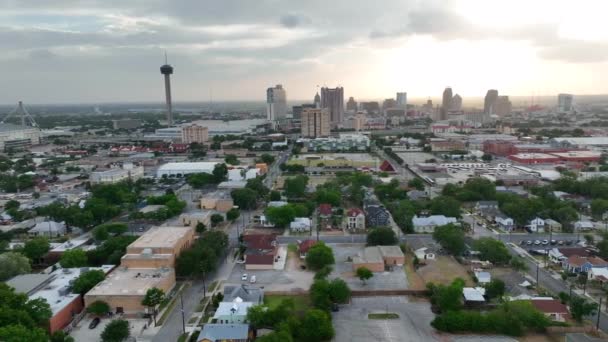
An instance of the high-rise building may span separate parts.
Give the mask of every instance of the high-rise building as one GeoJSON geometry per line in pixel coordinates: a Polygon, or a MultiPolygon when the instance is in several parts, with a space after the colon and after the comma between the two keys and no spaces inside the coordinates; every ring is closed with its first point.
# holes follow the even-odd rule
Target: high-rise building
{"type": "Polygon", "coordinates": [[[167,63],[167,58],[165,54],[165,64],[160,67],[160,72],[164,75],[165,87],[166,102],[167,120],[167,124],[170,128],[173,124],[172,108],[171,89],[170,80],[170,76],[173,72],[173,67],[167,63]]]}
{"type": "Polygon", "coordinates": [[[182,143],[189,144],[194,142],[199,143],[206,143],[208,140],[208,128],[194,123],[189,125],[182,127],[182,143]]]}
{"type": "Polygon", "coordinates": [[[330,135],[330,126],[329,113],[327,109],[307,108],[302,111],[301,136],[304,137],[311,138],[326,137],[330,135]]]}
{"type": "Polygon", "coordinates": [[[280,84],[273,87],[267,89],[267,120],[271,121],[276,123],[277,121],[284,120],[287,112],[286,95],[285,89],[280,84]]]}
{"type": "Polygon", "coordinates": [[[293,114],[292,119],[297,120],[301,120],[301,115],[304,109],[309,108],[316,108],[316,105],[314,104],[304,104],[300,105],[294,106],[292,108],[292,112],[293,114]]]}
{"type": "Polygon", "coordinates": [[[369,114],[378,113],[380,110],[380,106],[378,102],[376,101],[371,101],[369,102],[362,102],[361,105],[361,109],[365,111],[369,114]]]}
{"type": "Polygon", "coordinates": [[[321,108],[321,98],[318,92],[317,92],[314,97],[313,103],[315,104],[315,108],[321,108]]]}
{"type": "Polygon", "coordinates": [[[396,95],[396,102],[398,107],[401,108],[406,109],[407,107],[407,92],[397,92],[396,95]]]}
{"type": "Polygon", "coordinates": [[[349,99],[346,104],[346,110],[348,111],[352,111],[356,112],[358,108],[358,104],[357,103],[354,99],[353,97],[349,97],[349,99]]]}
{"type": "Polygon", "coordinates": [[[383,104],[382,106],[383,110],[385,110],[391,108],[395,108],[397,107],[397,103],[395,99],[391,98],[390,98],[383,100],[383,104]]]}
{"type": "Polygon", "coordinates": [[[451,111],[461,111],[462,109],[462,98],[459,94],[455,94],[457,95],[454,95],[451,101],[451,111]]]}
{"type": "Polygon", "coordinates": [[[574,95],[562,93],[558,95],[558,111],[563,112],[567,112],[572,110],[573,96],[574,95]]]}
{"type": "Polygon", "coordinates": [[[502,117],[511,114],[512,109],[512,105],[510,100],[508,96],[498,96],[494,107],[494,112],[497,116],[502,117]]]}
{"type": "Polygon", "coordinates": [[[498,91],[494,89],[489,89],[491,90],[488,90],[484,99],[484,114],[487,119],[490,115],[491,115],[496,113],[496,109],[495,109],[498,96],[498,91]]]}
{"type": "Polygon", "coordinates": [[[440,112],[440,120],[447,120],[448,116],[448,114],[447,114],[451,107],[452,96],[452,90],[450,87],[446,87],[443,93],[442,100],[442,104],[440,112]]]}
{"type": "Polygon", "coordinates": [[[360,112],[356,114],[353,120],[353,129],[356,131],[360,131],[364,129],[367,119],[365,113],[361,112],[360,112]]]}
{"type": "Polygon", "coordinates": [[[428,99],[426,103],[423,106],[423,110],[427,111],[427,113],[431,113],[433,110],[433,103],[431,99],[428,99]]]}
{"type": "Polygon", "coordinates": [[[326,108],[329,110],[330,118],[330,122],[332,126],[337,126],[342,124],[344,113],[344,94],[343,87],[330,88],[324,87],[321,90],[321,108],[326,108]]]}

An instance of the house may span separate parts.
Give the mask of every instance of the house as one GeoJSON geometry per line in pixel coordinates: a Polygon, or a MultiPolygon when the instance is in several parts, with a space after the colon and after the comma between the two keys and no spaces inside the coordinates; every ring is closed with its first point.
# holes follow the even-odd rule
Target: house
{"type": "Polygon", "coordinates": [[[310,219],[311,218],[303,217],[296,217],[290,224],[290,230],[293,232],[309,232],[311,229],[312,223],[310,219]]]}
{"type": "Polygon", "coordinates": [[[262,304],[264,300],[264,291],[258,287],[245,284],[239,285],[226,285],[224,288],[224,295],[223,302],[234,302],[240,300],[244,302],[250,302],[256,304],[262,304]]]}
{"type": "Polygon", "coordinates": [[[552,263],[562,264],[560,263],[568,258],[562,254],[557,248],[553,248],[549,251],[548,255],[549,259],[552,263]]]}
{"type": "Polygon", "coordinates": [[[503,230],[508,231],[512,231],[514,227],[514,220],[501,212],[499,212],[494,218],[494,220],[499,227],[503,230]]]}
{"type": "Polygon", "coordinates": [[[300,258],[304,259],[309,249],[317,243],[317,241],[315,240],[305,240],[298,243],[298,251],[300,255],[300,258]]]}
{"type": "Polygon", "coordinates": [[[474,271],[475,277],[476,277],[479,284],[487,284],[491,282],[491,275],[489,272],[477,271],[475,273],[474,271]]]}
{"type": "Polygon", "coordinates": [[[386,226],[390,226],[390,221],[391,215],[385,207],[378,203],[368,203],[364,204],[364,208],[366,221],[366,226],[369,228],[386,226]]]}
{"type": "Polygon", "coordinates": [[[379,166],[379,170],[383,172],[392,173],[396,172],[395,169],[390,162],[387,161],[389,160],[384,160],[382,164],[379,166]]]}
{"type": "Polygon", "coordinates": [[[592,222],[588,221],[578,221],[574,223],[574,227],[575,231],[581,231],[590,230],[594,229],[594,226],[592,222]]]}
{"type": "Polygon", "coordinates": [[[600,268],[592,267],[588,272],[587,276],[589,280],[598,282],[602,285],[607,284],[608,282],[608,268],[600,268]]]}
{"type": "Polygon", "coordinates": [[[284,206],[288,204],[288,202],[284,201],[270,201],[267,203],[267,207],[280,207],[284,206]]]}
{"type": "Polygon", "coordinates": [[[551,262],[561,264],[565,260],[572,256],[589,257],[590,255],[589,251],[585,248],[581,247],[572,247],[570,248],[553,248],[550,250],[548,255],[551,262]]]}
{"type": "Polygon", "coordinates": [[[429,199],[429,195],[424,191],[416,190],[412,190],[407,193],[407,195],[408,199],[413,201],[424,200],[425,200],[429,199]]]}
{"type": "Polygon", "coordinates": [[[27,231],[30,236],[43,236],[49,238],[62,236],[66,234],[66,226],[64,222],[48,221],[44,221],[46,222],[41,222],[37,223],[34,227],[27,231]]]}
{"type": "Polygon", "coordinates": [[[277,252],[277,243],[275,234],[250,234],[246,235],[243,235],[243,242],[246,248],[245,255],[245,269],[250,270],[273,269],[275,259],[277,252]]]}
{"type": "Polygon", "coordinates": [[[415,216],[411,219],[414,227],[414,231],[418,233],[433,233],[436,227],[446,225],[452,223],[457,223],[457,219],[453,217],[447,217],[443,215],[434,215],[426,217],[421,217],[415,216]]]}
{"type": "Polygon", "coordinates": [[[497,201],[478,201],[475,206],[475,208],[478,212],[483,210],[490,209],[498,209],[499,206],[497,201]]]}
{"type": "Polygon", "coordinates": [[[569,258],[562,262],[562,267],[569,272],[574,273],[588,272],[592,267],[604,268],[608,268],[608,262],[598,257],[583,257],[576,255],[574,255],[569,257],[569,258]]]}
{"type": "Polygon", "coordinates": [[[435,260],[435,255],[436,254],[427,252],[428,250],[428,248],[424,247],[417,249],[414,253],[419,262],[423,263],[427,260],[435,260]]]}
{"type": "Polygon", "coordinates": [[[554,299],[531,299],[530,302],[535,308],[553,321],[564,322],[569,313],[567,307],[558,300],[554,299]]]}
{"type": "Polygon", "coordinates": [[[221,302],[218,307],[213,317],[214,321],[221,324],[229,324],[242,323],[246,322],[247,312],[248,309],[257,304],[255,303],[241,301],[243,300],[237,297],[234,301],[230,302],[221,302]]]}
{"type": "Polygon", "coordinates": [[[331,204],[323,203],[318,206],[317,210],[319,221],[319,226],[322,228],[331,228],[332,226],[332,222],[331,217],[332,219],[333,210],[331,204]]]}
{"type": "Polygon", "coordinates": [[[210,323],[204,325],[198,337],[198,342],[245,342],[250,341],[249,336],[249,324],[218,324],[210,323]]]}
{"type": "Polygon", "coordinates": [[[550,231],[554,232],[561,231],[562,229],[562,224],[552,219],[545,219],[545,228],[550,231]]]}
{"type": "Polygon", "coordinates": [[[545,231],[545,221],[541,218],[537,217],[532,220],[529,223],[526,227],[530,232],[541,233],[545,231]]]}
{"type": "Polygon", "coordinates": [[[484,303],[485,301],[485,288],[481,287],[477,287],[473,288],[469,287],[465,287],[464,289],[463,287],[463,294],[465,302],[465,303],[472,304],[477,304],[484,303]]]}
{"type": "Polygon", "coordinates": [[[365,228],[365,216],[364,211],[358,208],[352,208],[347,211],[346,220],[347,224],[347,228],[350,230],[364,230],[365,228]]]}
{"type": "Polygon", "coordinates": [[[402,266],[405,261],[405,257],[399,246],[375,246],[371,247],[366,247],[363,251],[353,258],[353,270],[363,267],[367,268],[373,272],[383,272],[387,267],[389,268],[395,266],[402,266]]]}

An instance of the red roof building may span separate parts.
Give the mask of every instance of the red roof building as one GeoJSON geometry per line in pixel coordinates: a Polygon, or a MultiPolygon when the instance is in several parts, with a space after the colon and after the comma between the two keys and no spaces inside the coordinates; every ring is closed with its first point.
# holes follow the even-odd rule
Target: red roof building
{"type": "Polygon", "coordinates": [[[276,234],[249,234],[243,236],[243,241],[246,247],[245,258],[245,269],[250,270],[273,269],[277,250],[276,234]]]}
{"type": "Polygon", "coordinates": [[[301,242],[300,242],[298,246],[298,250],[301,258],[305,258],[306,254],[312,246],[313,246],[318,242],[315,240],[305,240],[301,242]]]}
{"type": "Polygon", "coordinates": [[[381,165],[380,165],[379,169],[384,172],[396,172],[395,168],[393,167],[391,163],[386,160],[385,159],[381,165]]]}
{"type": "Polygon", "coordinates": [[[361,214],[365,215],[364,214],[363,210],[359,208],[352,208],[347,211],[347,216],[350,217],[355,217],[361,214]]]}
{"type": "Polygon", "coordinates": [[[331,216],[332,214],[332,208],[331,204],[323,203],[324,204],[320,204],[318,208],[319,214],[321,216],[331,216]]]}
{"type": "Polygon", "coordinates": [[[569,313],[567,307],[558,300],[554,299],[532,299],[531,302],[534,307],[541,312],[554,321],[558,321],[562,322],[565,321],[569,313]]]}

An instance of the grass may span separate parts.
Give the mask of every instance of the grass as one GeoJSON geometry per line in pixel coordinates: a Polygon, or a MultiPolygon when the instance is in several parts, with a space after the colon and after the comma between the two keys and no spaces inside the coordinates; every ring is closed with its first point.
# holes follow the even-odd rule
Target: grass
{"type": "Polygon", "coordinates": [[[385,319],[398,319],[399,317],[399,315],[395,313],[372,313],[368,314],[368,319],[378,319],[380,320],[385,319]]]}
{"type": "Polygon", "coordinates": [[[292,243],[289,243],[288,246],[288,251],[291,252],[295,253],[297,252],[297,248],[296,244],[292,243]]]}
{"type": "Polygon", "coordinates": [[[181,335],[180,336],[177,341],[180,342],[186,342],[189,334],[187,333],[181,335]]]}
{"type": "Polygon", "coordinates": [[[455,278],[459,277],[464,280],[467,286],[475,285],[472,279],[464,267],[451,257],[440,255],[433,261],[427,261],[427,265],[420,268],[416,272],[423,280],[424,284],[430,282],[447,285],[451,283],[455,278]]]}
{"type": "Polygon", "coordinates": [[[419,276],[414,269],[413,264],[413,256],[410,254],[406,254],[405,265],[404,267],[407,278],[409,284],[409,288],[412,289],[421,290],[426,288],[425,281],[419,276]]]}
{"type": "Polygon", "coordinates": [[[199,322],[199,326],[202,326],[208,322],[211,317],[213,317],[214,316],[210,313],[205,313],[202,318],[199,322]]]}
{"type": "Polygon", "coordinates": [[[290,299],[294,301],[296,311],[305,311],[311,307],[311,303],[309,297],[305,295],[299,296],[292,296],[274,295],[264,296],[264,302],[269,308],[273,308],[278,306],[283,300],[290,299]]]}
{"type": "Polygon", "coordinates": [[[207,291],[208,292],[213,292],[217,286],[218,284],[218,282],[216,281],[214,281],[208,286],[207,291]]]}
{"type": "Polygon", "coordinates": [[[202,299],[201,300],[197,306],[195,311],[198,312],[202,312],[205,306],[209,300],[209,299],[210,298],[206,297],[202,299]]]}

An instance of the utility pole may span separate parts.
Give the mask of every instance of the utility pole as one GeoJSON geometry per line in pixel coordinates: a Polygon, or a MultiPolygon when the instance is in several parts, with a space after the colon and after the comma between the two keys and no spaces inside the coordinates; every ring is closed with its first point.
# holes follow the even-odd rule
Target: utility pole
{"type": "Polygon", "coordinates": [[[601,313],[602,297],[600,297],[598,309],[596,326],[596,330],[599,330],[599,326],[601,313]]]}
{"type": "Polygon", "coordinates": [[[537,283],[536,286],[537,292],[540,287],[539,280],[539,265],[540,265],[537,261],[537,265],[536,280],[537,283]]]}
{"type": "Polygon", "coordinates": [[[183,304],[183,299],[181,291],[180,293],[180,300],[181,308],[182,322],[183,334],[185,334],[185,314],[183,304]]]}

